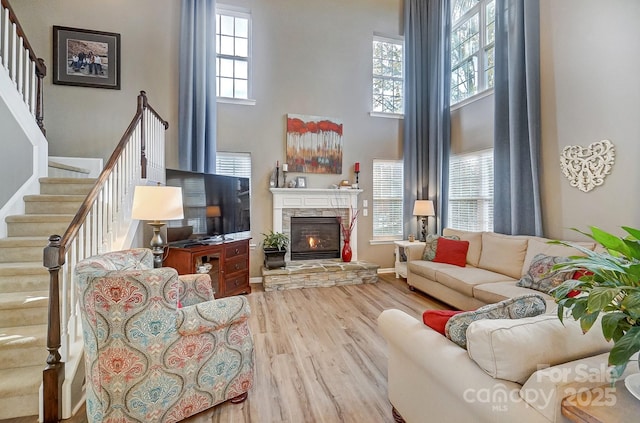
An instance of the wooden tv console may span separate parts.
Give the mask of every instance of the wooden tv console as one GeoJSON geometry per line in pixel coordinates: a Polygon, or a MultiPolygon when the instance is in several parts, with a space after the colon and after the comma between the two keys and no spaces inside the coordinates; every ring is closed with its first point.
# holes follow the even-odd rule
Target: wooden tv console
{"type": "Polygon", "coordinates": [[[203,245],[189,245],[181,247],[169,246],[168,254],[164,261],[163,266],[175,268],[180,275],[197,273],[198,266],[212,264],[209,273],[216,299],[241,294],[247,294],[251,292],[249,281],[249,238],[237,240],[229,240],[207,243],[203,245]]]}

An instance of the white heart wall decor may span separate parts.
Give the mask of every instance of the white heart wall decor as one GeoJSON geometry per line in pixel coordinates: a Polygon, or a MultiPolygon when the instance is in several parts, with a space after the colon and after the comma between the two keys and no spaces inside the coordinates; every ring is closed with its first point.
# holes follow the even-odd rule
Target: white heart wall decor
{"type": "Polygon", "coordinates": [[[576,146],[565,146],[561,155],[561,168],[563,173],[569,181],[571,186],[576,187],[584,192],[588,192],[598,186],[602,185],[606,176],[611,173],[611,170],[614,163],[615,155],[614,145],[608,140],[603,140],[592,143],[588,147],[576,146]]]}

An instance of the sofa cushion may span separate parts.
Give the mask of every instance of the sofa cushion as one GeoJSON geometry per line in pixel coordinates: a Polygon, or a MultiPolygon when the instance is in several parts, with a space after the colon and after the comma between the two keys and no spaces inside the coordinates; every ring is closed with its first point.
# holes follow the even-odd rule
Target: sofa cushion
{"type": "Polygon", "coordinates": [[[433,262],[446,263],[465,268],[467,252],[469,247],[469,242],[465,241],[450,239],[446,237],[440,237],[437,242],[438,247],[433,262]]]}
{"type": "Polygon", "coordinates": [[[527,272],[516,284],[515,286],[533,289],[544,293],[548,293],[553,289],[572,276],[574,272],[561,269],[553,271],[553,267],[557,264],[569,261],[569,257],[548,256],[544,254],[539,254],[534,257],[531,263],[530,267],[527,272]]]}
{"type": "MultiPolygon", "coordinates": [[[[513,298],[528,294],[533,293],[531,289],[516,286],[516,280],[492,283],[477,285],[473,286],[473,296],[484,303],[490,304],[502,301],[509,298],[513,298]]],[[[551,295],[540,292],[538,294],[547,301],[547,307],[548,309],[550,304],[555,305],[555,300],[551,295]]]]}
{"type": "Polygon", "coordinates": [[[482,232],[474,232],[458,230],[449,228],[445,228],[443,231],[443,236],[457,236],[460,240],[469,241],[469,248],[467,254],[467,263],[477,268],[480,258],[482,246],[482,232]]]}
{"type": "Polygon", "coordinates": [[[430,309],[423,312],[423,323],[443,335],[445,335],[445,326],[448,321],[451,317],[455,315],[464,312],[457,310],[432,310],[430,309]]]}
{"type": "Polygon", "coordinates": [[[528,240],[526,237],[504,235],[487,232],[482,234],[482,250],[479,263],[479,267],[485,269],[504,274],[517,279],[521,277],[522,267],[526,253],[528,240]]]}
{"type": "Polygon", "coordinates": [[[563,363],[608,351],[613,345],[605,341],[599,321],[595,323],[590,331],[583,335],[579,322],[569,318],[564,320],[564,324],[554,315],[544,315],[513,320],[504,319],[475,321],[469,325],[466,333],[469,356],[488,374],[494,378],[507,380],[522,384],[539,368],[563,363]]]}
{"type": "MultiPolygon", "coordinates": [[[[426,235],[425,245],[422,256],[422,260],[429,261],[433,261],[437,253],[438,241],[441,236],[433,234],[426,235]]],[[[459,240],[458,236],[447,236],[447,238],[452,239],[459,240]]]]}
{"type": "Polygon", "coordinates": [[[474,311],[470,311],[458,314],[450,318],[445,327],[445,336],[463,348],[467,348],[467,329],[472,322],[484,319],[517,319],[534,316],[542,314],[546,311],[546,302],[539,294],[528,294],[522,296],[505,300],[495,304],[491,304],[481,307],[474,311]]]}
{"type": "MultiPolygon", "coordinates": [[[[548,256],[570,257],[571,256],[581,256],[585,255],[575,248],[559,244],[553,244],[549,243],[550,240],[543,238],[531,237],[528,242],[526,255],[523,264],[521,275],[524,276],[529,269],[534,257],[539,254],[544,254],[548,256]]],[[[591,242],[571,242],[584,247],[593,250],[595,243],[591,242]]]]}
{"type": "Polygon", "coordinates": [[[436,274],[434,280],[439,283],[465,295],[471,297],[473,296],[473,289],[475,285],[497,282],[512,281],[516,281],[502,274],[483,269],[471,267],[461,267],[450,265],[443,265],[443,267],[436,270],[436,274]]]}
{"type": "Polygon", "coordinates": [[[414,260],[407,263],[407,265],[409,272],[420,276],[428,279],[434,281],[436,280],[436,272],[439,270],[446,269],[451,267],[451,265],[443,263],[438,263],[430,261],[418,260],[414,260]]]}

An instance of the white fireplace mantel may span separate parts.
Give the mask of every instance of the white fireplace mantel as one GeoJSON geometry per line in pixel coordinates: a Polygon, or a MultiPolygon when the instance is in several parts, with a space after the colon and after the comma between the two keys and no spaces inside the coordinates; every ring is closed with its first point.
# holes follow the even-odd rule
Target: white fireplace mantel
{"type": "MultiPolygon", "coordinates": [[[[358,189],[322,189],[300,188],[270,188],[273,196],[273,232],[283,232],[283,209],[347,209],[350,222],[353,212],[358,209],[358,195],[364,190],[358,189]]],[[[358,221],[356,220],[351,236],[352,260],[357,261],[357,237],[358,221]]]]}

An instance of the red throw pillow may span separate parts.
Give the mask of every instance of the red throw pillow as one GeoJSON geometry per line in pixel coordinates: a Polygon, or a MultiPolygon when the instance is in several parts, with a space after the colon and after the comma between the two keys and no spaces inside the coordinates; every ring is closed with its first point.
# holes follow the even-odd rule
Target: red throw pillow
{"type": "Polygon", "coordinates": [[[423,314],[423,323],[443,335],[445,335],[445,327],[447,322],[452,316],[463,312],[464,311],[446,310],[426,310],[423,314]]]}
{"type": "MultiPolygon", "coordinates": [[[[590,276],[594,273],[585,269],[580,269],[582,270],[576,270],[573,274],[571,278],[572,279],[576,280],[580,280],[581,277],[586,276],[590,276]]],[[[582,292],[578,290],[571,290],[567,295],[567,297],[572,298],[580,294],[582,292]]]]}
{"type": "Polygon", "coordinates": [[[449,239],[441,236],[437,241],[436,255],[432,262],[446,263],[462,267],[466,267],[466,257],[469,246],[469,242],[465,241],[449,239]]]}

